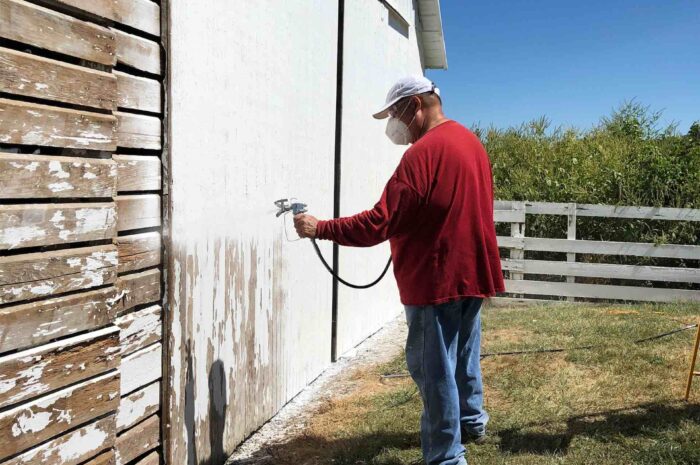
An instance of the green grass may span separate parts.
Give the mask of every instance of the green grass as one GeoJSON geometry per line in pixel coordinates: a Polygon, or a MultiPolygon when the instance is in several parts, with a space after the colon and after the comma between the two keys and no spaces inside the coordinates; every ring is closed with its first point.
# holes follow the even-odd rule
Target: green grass
{"type": "MultiPolygon", "coordinates": [[[[626,464],[700,464],[700,382],[690,403],[681,402],[694,331],[686,331],[658,340],[637,344],[632,341],[678,328],[698,320],[698,306],[669,305],[659,306],[591,306],[563,305],[525,308],[490,308],[483,311],[483,352],[594,345],[594,349],[569,351],[564,353],[487,357],[482,362],[486,393],[486,407],[491,416],[487,444],[468,446],[467,460],[474,465],[533,464],[619,465],[626,464]]],[[[421,402],[410,379],[380,382],[380,374],[405,371],[402,355],[390,363],[356,376],[360,387],[355,395],[332,403],[312,423],[301,441],[304,447],[284,446],[295,463],[318,463],[404,465],[421,463],[418,430],[421,402]]]]}

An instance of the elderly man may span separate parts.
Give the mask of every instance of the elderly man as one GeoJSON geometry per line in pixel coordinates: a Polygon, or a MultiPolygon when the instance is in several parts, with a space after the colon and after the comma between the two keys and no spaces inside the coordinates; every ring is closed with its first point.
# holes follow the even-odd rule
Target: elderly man
{"type": "Polygon", "coordinates": [[[408,325],[406,348],[407,367],[420,392],[424,407],[421,423],[421,442],[424,459],[427,465],[466,465],[464,441],[483,442],[488,416],[483,407],[483,390],[480,365],[480,310],[483,298],[505,291],[493,219],[493,192],[491,168],[487,153],[476,136],[460,124],[447,118],[442,111],[439,89],[425,77],[408,77],[398,81],[389,92],[384,106],[374,117],[380,119],[389,117],[385,133],[395,144],[410,144],[374,208],[349,217],[320,221],[310,215],[300,214],[295,217],[295,226],[300,236],[330,240],[342,245],[368,247],[389,239],[395,274],[408,325]]]}

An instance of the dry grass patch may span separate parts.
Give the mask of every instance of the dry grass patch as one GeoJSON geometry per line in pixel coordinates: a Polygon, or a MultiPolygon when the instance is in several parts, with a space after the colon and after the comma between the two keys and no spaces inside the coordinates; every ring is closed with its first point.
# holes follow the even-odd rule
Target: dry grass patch
{"type": "MultiPolygon", "coordinates": [[[[561,347],[593,346],[588,350],[568,350],[564,352],[488,357],[482,363],[485,385],[485,403],[491,417],[487,444],[467,447],[469,465],[700,465],[700,386],[692,403],[680,402],[693,334],[690,330],[638,345],[633,341],[677,328],[684,322],[697,320],[698,308],[693,306],[667,305],[626,307],[562,305],[530,308],[500,308],[484,310],[483,352],[561,347]]],[[[394,378],[382,381],[381,375],[406,371],[402,353],[392,362],[381,366],[349,373],[338,387],[336,396],[326,400],[307,423],[304,434],[278,446],[271,446],[266,452],[272,459],[270,463],[285,465],[413,465],[422,463],[418,429],[422,404],[410,378],[394,378]]]]}

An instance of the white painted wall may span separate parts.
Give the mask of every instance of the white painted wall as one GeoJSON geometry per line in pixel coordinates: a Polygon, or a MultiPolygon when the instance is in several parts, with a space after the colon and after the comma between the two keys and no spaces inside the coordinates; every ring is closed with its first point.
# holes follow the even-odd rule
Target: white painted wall
{"type": "MultiPolygon", "coordinates": [[[[323,218],[332,216],[337,24],[337,2],[325,0],[286,2],[269,0],[241,3],[222,0],[171,0],[171,47],[170,51],[173,262],[170,268],[173,280],[170,305],[172,369],[169,380],[172,441],[168,464],[193,464],[228,451],[265,421],[330,363],[331,281],[307,241],[286,243],[280,219],[275,218],[273,200],[292,195],[310,202],[314,213],[323,218]]],[[[322,250],[330,258],[332,245],[325,243],[322,250]]]]}
{"type": "MultiPolygon", "coordinates": [[[[166,382],[170,393],[167,463],[196,464],[225,455],[327,367],[330,361],[331,279],[317,259],[308,241],[287,242],[272,202],[280,197],[295,196],[309,203],[311,212],[321,218],[332,217],[337,25],[337,2],[325,0],[299,2],[257,1],[238,7],[224,0],[170,0],[170,70],[172,249],[169,306],[165,311],[170,331],[168,343],[171,371],[166,382]]],[[[404,151],[386,140],[383,123],[372,119],[371,114],[382,103],[389,86],[401,75],[422,72],[414,27],[406,38],[390,26],[388,9],[376,0],[346,1],[345,30],[341,215],[349,215],[373,206],[404,151]]],[[[340,288],[338,345],[340,354],[356,345],[402,309],[392,274],[378,287],[364,292],[340,288]]],[[[342,249],[340,273],[351,281],[368,282],[380,272],[389,256],[388,244],[372,249],[342,249]]],[[[393,3],[414,26],[416,20],[412,0],[397,0],[393,3]]],[[[331,243],[321,241],[322,252],[331,260],[331,243]]]]}
{"type": "MultiPolygon", "coordinates": [[[[378,121],[370,116],[383,104],[388,90],[397,79],[407,74],[422,74],[418,45],[414,26],[417,22],[412,0],[392,0],[392,4],[401,12],[411,25],[407,39],[389,25],[389,13],[386,7],[376,0],[355,0],[345,3],[345,33],[343,91],[342,176],[341,185],[341,216],[348,216],[373,207],[379,199],[385,185],[406,148],[393,145],[384,134],[386,120],[378,121]]],[[[387,321],[403,310],[391,269],[386,278],[377,286],[368,290],[353,290],[340,285],[338,317],[338,355],[346,352],[377,330],[387,321]]],[[[340,276],[349,281],[362,284],[375,279],[383,268],[389,256],[389,247],[387,243],[373,248],[340,248],[340,276]]]]}

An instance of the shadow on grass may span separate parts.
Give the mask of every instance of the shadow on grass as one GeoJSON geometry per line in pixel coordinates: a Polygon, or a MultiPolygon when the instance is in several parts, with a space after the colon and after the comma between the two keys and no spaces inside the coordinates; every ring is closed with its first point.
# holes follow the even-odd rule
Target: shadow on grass
{"type": "MultiPolygon", "coordinates": [[[[492,432],[499,449],[505,454],[565,455],[573,439],[579,435],[604,443],[632,437],[660,438],[667,433],[675,431],[686,421],[700,423],[700,405],[676,402],[643,404],[621,409],[574,416],[565,420],[565,431],[556,431],[561,425],[560,421],[537,422],[520,427],[492,432]]],[[[364,433],[337,439],[302,435],[284,443],[270,445],[256,452],[251,458],[232,462],[229,465],[316,465],[332,463],[338,465],[374,463],[381,455],[381,465],[395,465],[420,464],[420,443],[418,432],[379,432],[371,434],[364,433]],[[392,453],[384,456],[389,449],[392,453]]]]}
{"type": "MultiPolygon", "coordinates": [[[[270,445],[256,452],[250,458],[228,462],[228,465],[266,465],[270,464],[299,465],[316,465],[332,463],[338,465],[364,463],[371,463],[372,459],[382,454],[384,449],[399,450],[420,449],[420,441],[418,433],[397,433],[379,432],[375,434],[361,435],[331,440],[315,436],[300,436],[283,443],[270,445]]],[[[407,461],[387,459],[382,461],[382,465],[406,465],[407,461]]],[[[415,464],[423,463],[421,459],[416,459],[415,464]]]]}
{"type": "Polygon", "coordinates": [[[573,438],[577,436],[587,436],[601,442],[613,441],[620,437],[656,437],[670,430],[676,429],[683,422],[689,420],[700,424],[700,405],[677,402],[649,403],[622,409],[575,416],[566,420],[566,431],[553,433],[524,431],[531,428],[539,429],[544,428],[559,422],[533,423],[520,428],[515,428],[499,431],[501,451],[513,453],[530,453],[539,454],[566,453],[573,438]]]}

